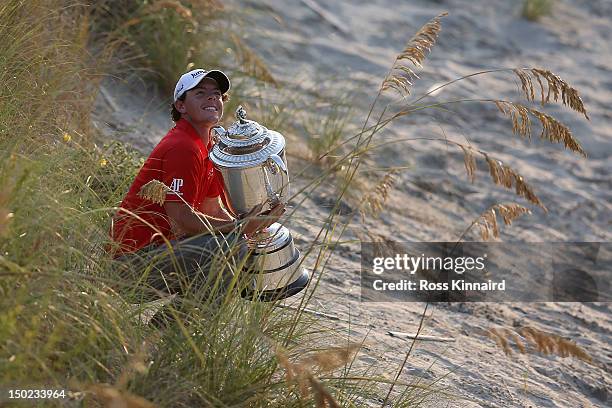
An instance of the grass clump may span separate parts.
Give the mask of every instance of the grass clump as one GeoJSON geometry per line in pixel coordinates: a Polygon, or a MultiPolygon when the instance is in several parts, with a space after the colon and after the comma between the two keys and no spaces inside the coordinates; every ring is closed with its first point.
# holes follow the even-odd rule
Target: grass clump
{"type": "Polygon", "coordinates": [[[538,21],[541,17],[546,16],[551,14],[554,4],[554,0],[524,0],[523,2],[521,15],[525,18],[531,21],[538,21]]]}

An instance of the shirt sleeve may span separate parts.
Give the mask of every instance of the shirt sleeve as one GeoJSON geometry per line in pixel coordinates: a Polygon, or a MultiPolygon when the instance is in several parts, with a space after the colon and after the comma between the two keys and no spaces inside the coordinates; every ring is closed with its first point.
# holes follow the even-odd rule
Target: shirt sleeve
{"type": "Polygon", "coordinates": [[[202,160],[196,151],[187,149],[175,148],[167,151],[163,157],[162,165],[163,183],[173,191],[166,194],[166,202],[183,202],[184,199],[190,206],[195,206],[201,186],[203,166],[202,160]]]}

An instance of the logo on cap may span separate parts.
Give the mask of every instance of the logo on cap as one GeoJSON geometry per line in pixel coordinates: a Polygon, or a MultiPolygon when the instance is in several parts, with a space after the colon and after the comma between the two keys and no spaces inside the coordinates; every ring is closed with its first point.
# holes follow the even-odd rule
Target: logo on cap
{"type": "Polygon", "coordinates": [[[205,73],[205,71],[203,70],[198,71],[193,73],[191,73],[192,78],[196,78],[201,75],[205,73]]]}

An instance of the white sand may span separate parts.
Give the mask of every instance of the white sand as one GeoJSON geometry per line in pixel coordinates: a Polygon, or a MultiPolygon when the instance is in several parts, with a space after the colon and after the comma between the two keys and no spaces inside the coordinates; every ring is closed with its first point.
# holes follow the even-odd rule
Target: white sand
{"type": "MultiPolygon", "coordinates": [[[[248,43],[265,57],[274,75],[305,94],[313,90],[330,96],[352,89],[356,115],[353,125],[360,125],[380,83],[397,53],[422,24],[442,11],[448,11],[438,43],[426,61],[412,95],[418,95],[435,84],[483,69],[506,67],[537,67],[550,69],[580,90],[592,121],[555,104],[546,109],[570,127],[589,155],[587,160],[536,138],[530,144],[511,134],[510,120],[501,116],[493,105],[469,104],[452,106],[457,115],[441,112],[409,117],[379,135],[385,139],[439,135],[441,126],[449,137],[462,142],[465,135],[480,149],[487,150],[522,173],[549,210],[547,214],[493,184],[482,166],[473,185],[467,181],[460,152],[433,142],[417,141],[381,151],[376,158],[381,165],[412,166],[401,175],[382,216],[361,225],[357,216],[345,239],[366,237],[365,230],[395,241],[454,241],[476,216],[492,203],[513,201],[533,208],[534,215],[517,220],[511,227],[503,227],[502,240],[527,242],[566,241],[611,241],[611,171],[612,37],[612,1],[559,0],[553,15],[535,24],[520,18],[520,1],[475,1],[461,0],[404,2],[388,0],[316,2],[343,24],[343,33],[298,0],[245,2],[252,26],[245,28],[248,43]]],[[[420,377],[463,399],[445,403],[429,402],[425,406],[478,407],[572,407],[609,406],[612,319],[609,304],[549,303],[457,303],[430,305],[424,334],[457,338],[453,343],[423,342],[417,346],[401,377],[408,382],[420,377]],[[574,340],[591,354],[595,363],[534,353],[508,357],[482,332],[488,328],[530,325],[574,340]]],[[[313,307],[354,321],[350,334],[354,341],[368,333],[368,349],[358,357],[363,365],[371,364],[393,376],[411,342],[388,336],[387,331],[416,332],[423,303],[390,303],[368,304],[359,302],[359,244],[343,244],[331,258],[313,307]]],[[[108,97],[99,101],[97,123],[113,136],[128,140],[146,153],[170,126],[165,103],[139,87],[135,95],[127,92],[124,84],[106,84],[108,97]],[[102,125],[102,121],[113,122],[114,130],[102,125]],[[123,112],[112,112],[114,102],[123,112]]],[[[478,77],[444,89],[431,102],[470,97],[490,97],[521,101],[515,78],[505,73],[478,77]]],[[[299,247],[306,247],[314,238],[333,201],[333,186],[325,186],[308,197],[297,197],[294,206],[305,198],[290,225],[299,247]]],[[[305,142],[287,134],[291,173],[296,174],[309,165],[298,157],[305,142]]],[[[307,171],[305,176],[292,182],[296,190],[316,172],[307,171]]]]}

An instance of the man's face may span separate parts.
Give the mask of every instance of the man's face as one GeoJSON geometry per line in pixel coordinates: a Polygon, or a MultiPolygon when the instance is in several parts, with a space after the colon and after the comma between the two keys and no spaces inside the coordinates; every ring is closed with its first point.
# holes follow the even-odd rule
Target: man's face
{"type": "Polygon", "coordinates": [[[183,117],[188,117],[194,124],[204,124],[210,126],[217,124],[221,118],[223,113],[223,106],[222,95],[215,80],[208,78],[204,78],[196,87],[186,92],[184,101],[179,100],[174,104],[183,117]]]}

